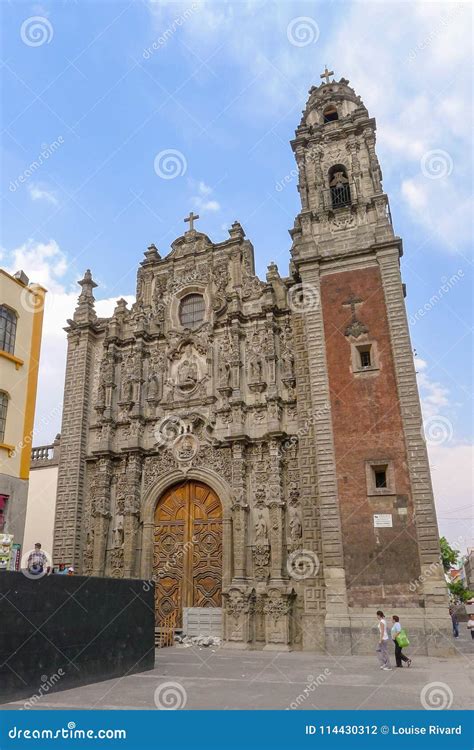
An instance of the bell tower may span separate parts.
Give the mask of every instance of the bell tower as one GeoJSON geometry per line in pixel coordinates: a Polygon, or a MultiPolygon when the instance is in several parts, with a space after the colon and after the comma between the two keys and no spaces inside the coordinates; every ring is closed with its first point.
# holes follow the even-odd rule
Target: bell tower
{"type": "Polygon", "coordinates": [[[302,209],[291,233],[299,253],[304,256],[306,244],[311,236],[307,250],[313,256],[315,242],[321,257],[338,254],[347,249],[347,232],[351,229],[351,253],[359,252],[371,244],[385,242],[394,237],[389,210],[388,199],[382,188],[382,175],[375,149],[375,119],[371,118],[361,99],[343,78],[338,82],[329,80],[331,72],[325,70],[326,83],[312,89],[292,146],[299,171],[299,190],[302,209]]]}
{"type": "Polygon", "coordinates": [[[448,632],[446,587],[442,569],[432,488],[400,273],[401,239],[395,235],[375,147],[376,123],[347,79],[334,80],[326,66],[321,85],[312,88],[292,145],[298,167],[301,208],[292,230],[292,272],[303,297],[293,318],[299,413],[302,424],[309,414],[311,429],[301,436],[299,455],[303,500],[306,510],[305,543],[319,537],[325,594],[316,589],[305,601],[307,648],[317,647],[323,638],[328,651],[357,653],[357,635],[371,626],[376,608],[398,613],[412,632],[417,630],[429,653],[441,653],[448,632]],[[313,645],[309,633],[319,633],[313,645]]]}

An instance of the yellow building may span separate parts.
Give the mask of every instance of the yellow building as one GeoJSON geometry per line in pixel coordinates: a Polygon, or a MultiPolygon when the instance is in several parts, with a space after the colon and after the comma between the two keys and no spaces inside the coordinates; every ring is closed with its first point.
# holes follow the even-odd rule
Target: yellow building
{"type": "Polygon", "coordinates": [[[30,284],[23,270],[11,275],[0,268],[0,533],[13,534],[13,543],[23,544],[28,488],[41,340],[45,294],[47,290],[36,284],[30,284]]]}

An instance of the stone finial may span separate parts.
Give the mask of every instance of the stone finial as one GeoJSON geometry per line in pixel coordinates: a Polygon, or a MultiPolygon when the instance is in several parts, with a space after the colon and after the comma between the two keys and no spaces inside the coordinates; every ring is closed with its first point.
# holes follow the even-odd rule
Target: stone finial
{"type": "Polygon", "coordinates": [[[92,275],[90,269],[87,269],[84,275],[83,279],[77,282],[82,288],[81,296],[88,298],[93,298],[93,289],[97,287],[97,284],[93,280],[92,275]]]}
{"type": "Polygon", "coordinates": [[[152,262],[156,261],[161,260],[161,257],[154,243],[151,243],[148,247],[144,254],[146,261],[144,262],[152,262]]]}
{"type": "Polygon", "coordinates": [[[277,264],[273,261],[268,265],[267,269],[266,280],[269,282],[276,279],[280,279],[280,276],[277,264]]]}
{"type": "Polygon", "coordinates": [[[114,317],[118,315],[124,315],[127,311],[127,307],[128,303],[127,302],[124,298],[120,298],[117,302],[113,314],[114,317]]]}
{"type": "Polygon", "coordinates": [[[78,303],[73,317],[75,322],[87,323],[96,320],[96,315],[94,307],[95,299],[92,290],[98,286],[94,281],[90,269],[87,269],[82,280],[77,282],[81,287],[81,292],[78,299],[78,303]]]}
{"type": "Polygon", "coordinates": [[[234,221],[231,227],[228,231],[231,238],[239,238],[243,239],[245,237],[245,233],[239,221],[234,221]]]}

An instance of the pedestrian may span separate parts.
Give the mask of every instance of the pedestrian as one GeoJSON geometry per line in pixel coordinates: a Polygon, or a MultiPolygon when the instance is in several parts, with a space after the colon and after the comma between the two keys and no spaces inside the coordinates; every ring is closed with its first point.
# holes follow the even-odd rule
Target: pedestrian
{"type": "Polygon", "coordinates": [[[67,569],[65,563],[59,563],[58,570],[56,571],[58,575],[67,575],[67,569]]]}
{"type": "Polygon", "coordinates": [[[410,667],[412,662],[411,659],[402,653],[403,645],[399,645],[402,643],[406,645],[408,640],[405,632],[402,628],[398,616],[393,615],[392,619],[393,623],[391,630],[391,636],[395,646],[395,659],[397,668],[402,668],[402,662],[406,662],[408,667],[410,667]]]}
{"type": "Polygon", "coordinates": [[[75,573],[74,568],[73,566],[69,566],[67,570],[67,575],[69,576],[73,576],[75,573]]]}
{"type": "Polygon", "coordinates": [[[467,627],[470,631],[472,640],[474,640],[474,615],[472,612],[470,615],[469,613],[469,618],[467,623],[467,627]]]}
{"type": "Polygon", "coordinates": [[[41,550],[41,543],[36,543],[34,551],[31,552],[28,557],[27,566],[28,572],[33,575],[42,575],[47,564],[47,557],[45,553],[41,550]]]}
{"type": "Polygon", "coordinates": [[[455,638],[459,637],[459,622],[458,617],[455,611],[454,607],[450,607],[449,610],[450,616],[451,616],[453,632],[453,637],[455,638]]]}
{"type": "Polygon", "coordinates": [[[384,614],[380,609],[376,612],[378,619],[378,626],[379,642],[376,650],[377,652],[380,664],[380,668],[387,671],[391,669],[390,661],[388,653],[388,644],[389,638],[386,621],[384,614]]]}

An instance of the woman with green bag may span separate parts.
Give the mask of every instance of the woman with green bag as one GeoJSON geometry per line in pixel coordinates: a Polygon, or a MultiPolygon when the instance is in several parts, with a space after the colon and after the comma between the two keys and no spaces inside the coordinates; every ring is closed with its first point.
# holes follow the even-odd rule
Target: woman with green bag
{"type": "Polygon", "coordinates": [[[394,623],[391,630],[391,636],[395,646],[395,654],[396,666],[400,668],[402,667],[402,662],[406,662],[408,668],[412,664],[411,659],[406,656],[401,652],[403,648],[409,645],[409,641],[405,630],[401,626],[398,615],[393,615],[392,619],[394,623]]]}

